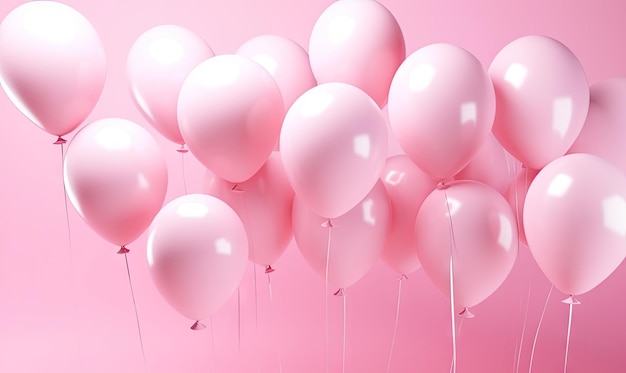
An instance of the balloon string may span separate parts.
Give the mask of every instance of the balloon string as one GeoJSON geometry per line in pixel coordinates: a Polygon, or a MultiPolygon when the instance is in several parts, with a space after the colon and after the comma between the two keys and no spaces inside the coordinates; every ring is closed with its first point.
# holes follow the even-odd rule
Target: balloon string
{"type": "Polygon", "coordinates": [[[531,288],[532,282],[529,283],[526,306],[525,309],[524,317],[519,345],[515,347],[517,348],[516,367],[515,372],[518,373],[521,359],[521,354],[523,349],[523,345],[526,328],[527,324],[529,304],[530,300],[531,288]]]}
{"type": "MultiPolygon", "coordinates": [[[[269,272],[267,275],[268,281],[268,285],[270,301],[273,307],[272,307],[274,315],[274,320],[276,320],[276,309],[274,306],[273,293],[271,281],[271,275],[269,272]]],[[[274,343],[275,341],[275,347],[277,351],[278,362],[279,366],[279,372],[282,373],[283,371],[282,362],[281,351],[279,343],[278,338],[275,338],[274,343]]]]}
{"type": "Polygon", "coordinates": [[[565,357],[564,364],[564,373],[568,372],[567,371],[567,367],[569,351],[570,342],[571,328],[572,320],[573,308],[574,302],[570,302],[572,303],[569,303],[569,310],[568,325],[566,343],[565,357]]]}
{"type": "Polygon", "coordinates": [[[140,323],[134,291],[132,283],[131,275],[128,260],[127,253],[124,253],[124,255],[126,266],[128,278],[134,309],[137,327],[138,333],[142,354],[145,371],[148,372],[147,364],[144,347],[142,334],[141,330],[140,323]]]}
{"type": "Polygon", "coordinates": [[[64,203],[66,219],[67,232],[69,247],[70,259],[73,263],[72,250],[72,238],[69,217],[69,213],[67,193],[66,185],[65,185],[63,172],[64,164],[63,166],[64,158],[64,145],[60,143],[61,153],[62,171],[64,199],[64,203]]]}
{"type": "Polygon", "coordinates": [[[237,292],[237,309],[238,329],[238,342],[239,352],[241,352],[241,301],[240,288],[238,285],[237,292]]]}
{"type": "Polygon", "coordinates": [[[392,340],[389,354],[387,368],[386,372],[389,373],[395,344],[396,340],[399,321],[400,307],[401,303],[402,283],[403,279],[407,276],[401,275],[398,281],[398,290],[396,308],[394,327],[392,340]]]}
{"type": "Polygon", "coordinates": [[[535,351],[535,349],[539,333],[545,314],[550,297],[554,286],[552,285],[547,295],[545,302],[536,331],[532,347],[529,365],[529,373],[533,372],[532,371],[532,367],[535,351]]]}
{"type": "Polygon", "coordinates": [[[325,372],[328,373],[329,365],[329,309],[328,300],[329,278],[329,266],[330,258],[331,238],[331,234],[332,226],[329,218],[327,222],[328,226],[327,251],[326,255],[325,274],[325,338],[325,372]]]}
{"type": "Polygon", "coordinates": [[[346,344],[347,328],[347,295],[344,289],[343,300],[343,326],[342,349],[342,373],[345,373],[346,369],[346,348],[347,342],[346,344]]]}
{"type": "Polygon", "coordinates": [[[181,152],[181,163],[182,175],[184,191],[185,195],[189,194],[188,193],[186,177],[185,166],[185,156],[186,152],[181,152]]]}
{"type": "Polygon", "coordinates": [[[217,365],[216,361],[217,357],[215,347],[215,340],[213,322],[213,316],[210,316],[209,320],[210,324],[210,336],[212,351],[212,361],[213,373],[217,373],[217,365]]]}
{"type": "MultiPolygon", "coordinates": [[[[456,333],[458,339],[460,337],[462,328],[463,326],[464,321],[466,317],[462,317],[459,323],[459,325],[458,329],[456,333]]],[[[451,362],[450,368],[450,372],[452,372],[453,366],[453,362],[451,362]]]]}
{"type": "Polygon", "coordinates": [[[456,245],[451,213],[445,185],[443,189],[449,220],[449,230],[451,245],[449,265],[450,287],[450,300],[451,322],[452,344],[452,373],[456,373],[457,359],[457,347],[455,318],[456,312],[455,314],[454,277],[454,264],[453,255],[456,251],[456,245]]]}
{"type": "MultiPolygon", "coordinates": [[[[259,342],[259,328],[258,299],[257,276],[256,263],[253,263],[254,286],[255,304],[255,331],[257,343],[259,342]]],[[[259,372],[261,371],[260,362],[260,358],[257,350],[256,358],[257,362],[257,371],[259,372]]]]}

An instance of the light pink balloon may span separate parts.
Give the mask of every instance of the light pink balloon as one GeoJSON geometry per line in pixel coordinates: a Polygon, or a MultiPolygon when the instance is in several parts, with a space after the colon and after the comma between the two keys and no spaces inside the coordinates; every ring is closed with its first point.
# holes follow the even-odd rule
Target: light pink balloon
{"type": "Polygon", "coordinates": [[[293,227],[295,240],[299,249],[307,263],[324,279],[326,278],[326,264],[328,256],[328,284],[340,288],[345,288],[355,283],[365,275],[374,265],[379,258],[385,244],[390,222],[390,207],[384,186],[379,181],[366,197],[347,213],[332,220],[333,227],[329,228],[325,226],[328,219],[322,217],[309,210],[297,195],[294,201],[293,216],[293,227]],[[329,230],[330,228],[330,257],[328,255],[329,230]]]}
{"type": "Polygon", "coordinates": [[[235,183],[245,181],[254,175],[266,161],[277,142],[283,119],[284,109],[280,90],[272,77],[263,67],[249,59],[238,55],[220,55],[209,59],[197,66],[189,75],[181,88],[178,103],[178,120],[182,136],[192,153],[203,165],[222,178],[235,183]]]}
{"type": "Polygon", "coordinates": [[[285,111],[286,112],[296,99],[303,93],[317,84],[310,65],[308,53],[298,44],[293,40],[277,35],[261,35],[253,38],[244,43],[235,53],[253,60],[262,66],[272,75],[279,87],[282,95],[285,111]]]}
{"type": "Polygon", "coordinates": [[[234,211],[226,203],[215,197],[202,194],[190,194],[178,198],[165,205],[155,218],[150,230],[147,246],[147,260],[152,279],[160,293],[171,306],[184,316],[190,319],[199,321],[207,318],[220,308],[238,287],[245,271],[248,257],[248,244],[245,230],[242,222],[234,211]]]}
{"type": "Polygon", "coordinates": [[[386,159],[387,141],[384,117],[374,101],[367,94],[355,87],[344,83],[326,83],[313,88],[303,94],[292,106],[286,115],[280,137],[280,148],[287,176],[296,194],[306,206],[318,215],[328,218],[334,218],[344,214],[352,208],[368,194],[380,176],[386,159]]]}
{"type": "Polygon", "coordinates": [[[524,205],[529,187],[539,171],[538,170],[530,169],[524,167],[519,171],[517,176],[509,186],[505,195],[512,209],[516,214],[519,236],[519,242],[523,245],[527,247],[528,245],[524,229],[523,218],[524,205]]]}
{"type": "Polygon", "coordinates": [[[188,29],[175,25],[160,25],[147,30],[135,41],[128,54],[126,69],[132,96],[137,107],[153,127],[169,140],[178,144],[185,144],[179,129],[177,115],[177,109],[178,97],[181,87],[189,73],[199,64],[209,58],[214,56],[214,52],[202,38],[188,29]]]}
{"type": "Polygon", "coordinates": [[[610,163],[594,155],[580,153],[568,155],[558,158],[542,169],[531,184],[526,197],[524,212],[524,226],[530,250],[538,265],[553,285],[565,294],[578,295],[590,291],[606,279],[620,264],[626,256],[626,177],[622,171],[610,163]]]}
{"type": "Polygon", "coordinates": [[[549,162],[566,153],[582,129],[589,106],[589,87],[584,70],[577,58],[567,47],[552,38],[536,35],[518,38],[507,45],[496,55],[488,70],[496,90],[497,110],[493,130],[494,135],[509,152],[529,168],[541,169],[549,162]]]}
{"type": "Polygon", "coordinates": [[[150,224],[162,205],[167,191],[168,177],[165,160],[157,143],[146,129],[128,120],[117,118],[106,118],[94,122],[82,128],[72,140],[66,154],[64,164],[64,180],[68,197],[79,214],[93,230],[105,239],[118,246],[124,246],[138,238],[150,224]]]}
{"type": "Polygon", "coordinates": [[[594,154],[612,163],[626,173],[626,146],[623,145],[626,138],[626,76],[605,80],[590,86],[590,96],[589,111],[583,128],[568,153],[585,153],[594,154]]]}
{"type": "Polygon", "coordinates": [[[422,203],[431,192],[436,188],[437,182],[419,168],[405,155],[399,155],[388,158],[381,177],[389,198],[391,207],[391,225],[381,257],[388,266],[397,272],[405,275],[415,271],[421,267],[417,253],[417,246],[414,231],[416,217],[422,203]]]}
{"type": "Polygon", "coordinates": [[[33,1],[22,4],[9,13],[0,24],[0,82],[7,95],[19,110],[39,127],[48,133],[58,136],[66,135],[78,127],[90,113],[100,97],[104,84],[106,72],[105,52],[97,32],[85,17],[69,6],[53,1],[33,1]]]}
{"type": "Polygon", "coordinates": [[[286,177],[281,158],[279,152],[273,152],[264,166],[250,179],[242,183],[234,184],[217,177],[207,169],[205,173],[203,188],[204,193],[217,197],[226,202],[238,213],[246,228],[249,244],[249,259],[258,264],[266,266],[273,264],[284,252],[292,238],[292,209],[294,193],[286,177]]]}
{"type": "Polygon", "coordinates": [[[443,180],[453,176],[467,165],[475,154],[481,149],[491,130],[495,113],[495,97],[493,87],[486,72],[480,62],[472,54],[457,46],[442,43],[429,45],[418,50],[409,56],[402,64],[396,73],[390,86],[388,107],[390,124],[406,154],[423,170],[435,178],[443,180]]]}
{"type": "Polygon", "coordinates": [[[380,108],[385,105],[391,81],[395,72],[405,58],[405,43],[401,29],[396,19],[385,7],[376,1],[343,0],[332,3],[319,17],[312,30],[309,43],[309,51],[311,67],[318,83],[341,82],[353,85],[361,89],[371,96],[380,108]]]}
{"type": "Polygon", "coordinates": [[[448,184],[447,189],[437,189],[428,196],[420,208],[415,225],[418,253],[423,269],[436,286],[446,295],[450,295],[450,260],[452,252],[454,273],[453,279],[455,303],[457,307],[471,307],[481,302],[497,290],[511,271],[518,253],[518,240],[515,216],[509,205],[502,195],[490,186],[474,181],[458,181],[448,184]],[[450,221],[452,221],[452,236],[450,221]]]}
{"type": "Polygon", "coordinates": [[[482,182],[493,187],[505,196],[509,186],[515,178],[517,170],[521,168],[521,163],[517,160],[506,151],[492,134],[490,134],[478,153],[474,156],[468,165],[455,175],[455,180],[473,180],[482,182]]]}

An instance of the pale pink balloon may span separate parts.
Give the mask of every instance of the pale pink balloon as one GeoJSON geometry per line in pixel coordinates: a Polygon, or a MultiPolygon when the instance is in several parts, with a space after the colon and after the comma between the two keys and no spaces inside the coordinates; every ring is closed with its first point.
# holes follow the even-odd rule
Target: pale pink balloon
{"type": "Polygon", "coordinates": [[[344,0],[332,3],[318,18],[312,30],[309,42],[309,51],[311,67],[318,83],[341,82],[353,85],[361,89],[371,96],[380,108],[385,105],[391,81],[395,72],[405,58],[406,53],[404,38],[400,27],[396,19],[383,5],[376,1],[344,0]]]}
{"type": "Polygon", "coordinates": [[[294,237],[298,247],[307,263],[324,279],[326,278],[326,265],[328,257],[328,284],[340,288],[345,288],[354,284],[366,274],[374,265],[379,258],[385,244],[390,222],[390,206],[384,186],[379,181],[367,196],[353,208],[345,214],[331,220],[332,228],[327,227],[327,219],[316,214],[312,211],[296,196],[293,209],[293,223],[294,237]],[[329,230],[330,228],[330,256],[328,256],[329,230]]]}
{"type": "Polygon", "coordinates": [[[343,83],[326,83],[313,88],[303,94],[292,106],[286,115],[280,137],[280,148],[287,176],[296,194],[308,208],[317,214],[326,218],[335,218],[347,212],[366,196],[379,178],[386,160],[387,142],[385,119],[375,102],[365,93],[356,87],[343,83]]]}
{"type": "Polygon", "coordinates": [[[549,162],[566,153],[582,129],[587,114],[589,103],[589,91],[587,79],[582,66],[572,51],[558,41],[545,36],[533,35],[517,39],[508,44],[496,55],[488,70],[496,91],[497,110],[493,130],[494,135],[509,152],[529,168],[541,169],[549,162]]]}
{"type": "Polygon", "coordinates": [[[214,56],[214,52],[202,38],[193,32],[183,27],[175,25],[160,25],[147,30],[135,41],[130,50],[127,58],[126,71],[133,99],[139,110],[154,128],[170,141],[183,145],[184,141],[179,129],[177,114],[178,95],[186,78],[193,69],[202,62],[214,56]]]}
{"type": "Polygon", "coordinates": [[[508,202],[516,215],[519,235],[519,242],[523,245],[527,247],[528,243],[526,238],[523,220],[524,205],[529,187],[539,171],[538,170],[530,169],[524,167],[519,171],[517,176],[509,186],[506,195],[508,202]]]}
{"type": "Polygon", "coordinates": [[[199,321],[207,318],[222,307],[239,285],[245,271],[248,257],[248,244],[244,225],[237,215],[226,203],[215,197],[202,194],[190,194],[175,199],[161,209],[150,228],[147,246],[147,260],[151,276],[155,285],[165,300],[182,315],[190,319],[199,321]]]}
{"type": "Polygon", "coordinates": [[[474,181],[456,181],[446,185],[446,189],[437,189],[430,194],[423,203],[417,216],[415,227],[418,254],[424,270],[433,283],[446,295],[450,296],[450,259],[452,254],[453,262],[453,280],[455,304],[458,307],[470,307],[478,304],[495,292],[504,281],[512,269],[518,253],[518,241],[515,215],[504,197],[490,186],[474,181]]]}
{"type": "Polygon", "coordinates": [[[125,246],[140,236],[150,224],[162,205],[167,191],[168,175],[165,160],[156,141],[145,128],[128,120],[117,118],[106,118],[91,123],[81,129],[72,140],[64,160],[64,180],[68,197],[79,214],[93,230],[109,242],[119,246],[125,246]]]}
{"type": "Polygon", "coordinates": [[[480,62],[471,54],[462,48],[449,44],[440,43],[426,46],[411,54],[402,64],[394,76],[390,87],[388,108],[390,124],[404,151],[420,168],[435,178],[442,180],[452,177],[467,165],[475,154],[481,149],[491,130],[495,113],[495,97],[493,87],[486,72],[480,62]]]}
{"type": "Polygon", "coordinates": [[[626,76],[605,80],[590,86],[590,96],[589,111],[583,128],[568,153],[585,153],[594,154],[612,163],[626,173],[626,146],[623,145],[626,138],[626,76]]]}
{"type": "Polygon", "coordinates": [[[387,192],[391,206],[391,225],[381,257],[386,264],[395,271],[405,275],[415,271],[421,267],[417,253],[417,246],[414,231],[416,217],[422,203],[431,192],[436,188],[437,182],[427,174],[420,169],[405,155],[399,155],[388,158],[380,179],[383,183],[387,192]]]}
{"type": "Polygon", "coordinates": [[[506,195],[509,186],[516,177],[516,171],[521,168],[521,163],[517,160],[506,151],[492,134],[490,134],[480,150],[475,155],[467,166],[454,176],[456,180],[470,180],[479,181],[491,186],[498,190],[501,194],[506,195]]]}
{"type": "Polygon", "coordinates": [[[91,112],[100,97],[104,84],[106,72],[105,54],[103,46],[97,32],[86,18],[76,10],[66,5],[52,1],[33,1],[22,4],[9,13],[0,24],[0,82],[8,97],[22,113],[43,130],[59,137],[68,134],[79,126],[91,112]]]}
{"type": "Polygon", "coordinates": [[[186,79],[180,91],[178,103],[178,120],[182,136],[190,151],[203,165],[222,178],[235,183],[245,181],[254,175],[262,166],[270,155],[278,139],[284,114],[284,109],[280,90],[272,77],[263,67],[249,59],[238,55],[220,55],[204,61],[193,70],[186,79]]]}
{"type": "Polygon", "coordinates": [[[622,262],[626,256],[626,177],[622,171],[607,161],[594,155],[581,153],[568,155],[558,158],[542,169],[531,184],[526,197],[524,212],[524,223],[527,240],[533,256],[541,269],[554,286],[564,293],[574,295],[586,293],[602,283],[622,262]]]}
{"type": "Polygon", "coordinates": [[[249,244],[249,259],[258,264],[268,266],[274,263],[283,253],[292,239],[292,209],[294,193],[286,177],[281,158],[279,152],[273,152],[264,166],[250,179],[242,183],[234,184],[217,177],[207,169],[205,173],[202,191],[207,194],[215,196],[226,202],[238,213],[246,228],[249,244]]]}
{"type": "Polygon", "coordinates": [[[253,38],[244,43],[235,53],[253,60],[262,66],[272,75],[279,87],[282,95],[285,111],[286,112],[296,99],[307,90],[317,85],[315,78],[311,69],[308,53],[297,43],[290,39],[276,35],[262,35],[253,38]]]}

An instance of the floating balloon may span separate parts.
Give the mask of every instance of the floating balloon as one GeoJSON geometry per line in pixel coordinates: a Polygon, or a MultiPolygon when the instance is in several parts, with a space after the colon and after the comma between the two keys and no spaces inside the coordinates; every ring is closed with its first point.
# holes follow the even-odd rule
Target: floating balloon
{"type": "Polygon", "coordinates": [[[493,87],[486,72],[480,62],[466,50],[450,44],[433,44],[422,48],[410,55],[401,65],[395,75],[390,87],[388,108],[390,124],[406,154],[423,170],[436,179],[442,180],[452,177],[467,165],[475,154],[481,149],[491,130],[495,113],[495,99],[493,87]]]}
{"type": "Polygon", "coordinates": [[[100,97],[104,84],[106,72],[105,53],[100,39],[96,31],[87,19],[76,10],[66,5],[52,1],[33,1],[22,4],[9,13],[0,24],[0,82],[8,97],[22,113],[44,131],[60,137],[69,133],[78,127],[91,112],[100,97]]]}
{"type": "Polygon", "coordinates": [[[385,167],[381,176],[381,180],[387,192],[391,206],[391,223],[384,250],[381,256],[383,260],[387,265],[398,273],[406,275],[420,268],[420,263],[417,254],[417,246],[414,231],[416,217],[422,203],[431,192],[435,189],[437,182],[419,168],[406,155],[398,155],[387,159],[385,167]]]}
{"type": "Polygon", "coordinates": [[[324,279],[326,275],[326,265],[328,257],[328,283],[341,288],[345,288],[355,283],[365,275],[374,265],[379,258],[385,244],[390,222],[390,207],[384,186],[379,181],[367,196],[347,213],[331,221],[333,227],[329,228],[327,223],[328,219],[320,216],[308,209],[296,194],[293,211],[293,227],[295,240],[299,249],[307,263],[324,279]],[[329,237],[330,228],[330,250],[328,247],[329,237]]]}
{"type": "Polygon", "coordinates": [[[390,84],[395,72],[405,58],[405,43],[399,24],[392,14],[382,5],[375,1],[343,0],[332,3],[320,16],[316,22],[311,33],[309,44],[310,63],[318,83],[341,82],[356,86],[372,97],[379,107],[383,107],[386,102],[390,84]]]}
{"type": "Polygon", "coordinates": [[[185,144],[179,129],[177,114],[178,95],[186,78],[195,67],[207,59],[214,56],[213,51],[203,39],[188,29],[175,25],[161,25],[152,28],[143,33],[135,42],[131,48],[127,60],[126,69],[132,96],[136,105],[152,126],[167,139],[178,144],[185,144]]]}
{"type": "Polygon", "coordinates": [[[324,218],[334,218],[344,214],[352,208],[368,194],[380,176],[386,159],[387,143],[385,120],[380,110],[369,96],[357,88],[344,83],[326,83],[313,88],[303,94],[292,106],[285,117],[280,137],[280,148],[287,176],[297,196],[311,210],[324,218]]]}
{"type": "Polygon", "coordinates": [[[249,259],[260,265],[269,266],[275,262],[283,253],[292,239],[292,209],[294,193],[286,177],[281,158],[279,152],[273,152],[264,166],[251,178],[243,183],[233,184],[217,177],[209,171],[206,171],[203,186],[203,192],[217,197],[226,202],[236,211],[244,223],[249,239],[249,259]]]}
{"type": "Polygon", "coordinates": [[[509,152],[529,168],[540,169],[553,160],[566,153],[582,129],[589,106],[589,88],[584,70],[577,58],[567,47],[552,38],[536,35],[518,38],[506,46],[496,55],[488,69],[496,91],[497,110],[493,130],[494,135],[509,152]]]}
{"type": "Polygon", "coordinates": [[[151,226],[147,244],[147,260],[151,276],[160,293],[171,306],[184,316],[193,320],[200,321],[207,318],[222,306],[238,286],[244,273],[248,257],[248,244],[243,224],[235,212],[224,202],[214,197],[202,194],[190,194],[178,198],[165,205],[155,218],[151,226]]]}
{"type": "Polygon", "coordinates": [[[168,177],[165,160],[157,143],[146,129],[128,120],[117,118],[106,118],[91,123],[81,129],[70,143],[64,162],[64,180],[68,197],[79,214],[93,230],[109,242],[122,247],[137,239],[150,224],[162,205],[166,194],[168,177]]]}
{"type": "Polygon", "coordinates": [[[564,293],[571,295],[578,295],[590,291],[606,279],[620,264],[626,256],[626,176],[614,165],[594,155],[586,154],[572,154],[558,158],[542,169],[531,184],[526,197],[524,212],[524,225],[529,248],[538,265],[554,286],[564,293]]]}
{"type": "Polygon", "coordinates": [[[518,251],[518,240],[515,216],[505,198],[493,188],[475,181],[455,181],[445,186],[446,189],[437,189],[430,194],[423,203],[416,218],[415,229],[418,255],[425,273],[444,294],[450,295],[450,263],[452,255],[454,298],[456,306],[467,308],[480,303],[498,289],[510,272],[516,259],[518,251]]]}
{"type": "Polygon", "coordinates": [[[262,166],[270,155],[279,137],[284,113],[284,109],[280,90],[272,77],[263,67],[249,59],[238,55],[221,55],[209,59],[197,66],[186,79],[180,91],[178,102],[178,120],[182,136],[190,151],[203,165],[222,178],[235,183],[242,182],[253,176],[262,166]]]}

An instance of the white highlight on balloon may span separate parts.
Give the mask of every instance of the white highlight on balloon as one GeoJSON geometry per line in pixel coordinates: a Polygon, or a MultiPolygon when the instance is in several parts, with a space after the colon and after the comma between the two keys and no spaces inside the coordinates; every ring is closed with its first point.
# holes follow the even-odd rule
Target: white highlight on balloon
{"type": "Polygon", "coordinates": [[[139,173],[137,176],[137,180],[140,187],[140,188],[144,189],[148,189],[150,188],[150,184],[148,180],[144,174],[143,173],[139,173]]]}
{"type": "Polygon", "coordinates": [[[38,7],[37,11],[28,12],[26,16],[22,19],[25,27],[31,35],[38,39],[47,40],[54,43],[63,44],[71,42],[76,32],[73,15],[70,11],[60,12],[54,12],[54,16],[50,15],[49,4],[44,2],[30,4],[31,7],[36,6],[38,7]]]}
{"type": "Polygon", "coordinates": [[[521,64],[517,63],[512,63],[506,71],[504,79],[512,85],[517,89],[521,88],[527,76],[528,72],[527,68],[521,64]]]}
{"type": "Polygon", "coordinates": [[[197,218],[202,217],[207,215],[209,211],[207,207],[204,204],[192,202],[188,202],[178,206],[176,212],[179,215],[183,217],[197,218]]]}
{"type": "Polygon", "coordinates": [[[345,41],[350,38],[356,26],[354,19],[349,16],[341,16],[333,19],[329,25],[328,30],[328,38],[330,42],[337,43],[341,43],[345,41]]]}
{"type": "Polygon", "coordinates": [[[115,127],[105,127],[98,132],[95,137],[96,141],[103,147],[109,150],[117,150],[126,149],[130,148],[132,141],[131,137],[125,130],[115,127]]]}
{"type": "Polygon", "coordinates": [[[271,56],[267,54],[262,53],[254,56],[253,56],[252,60],[259,64],[273,76],[275,75],[277,68],[277,63],[275,59],[271,56]]]}
{"type": "Polygon", "coordinates": [[[466,102],[468,103],[463,103],[461,106],[461,124],[472,123],[470,124],[475,124],[477,119],[477,106],[475,102],[466,102]]]}
{"type": "Polygon", "coordinates": [[[445,216],[450,217],[456,214],[460,208],[462,204],[461,202],[453,198],[449,197],[447,199],[446,213],[445,216]]]}
{"type": "Polygon", "coordinates": [[[553,110],[552,129],[563,139],[566,135],[572,119],[573,109],[573,103],[571,97],[562,97],[554,100],[553,105],[553,110]]]}
{"type": "Polygon", "coordinates": [[[411,91],[420,91],[425,90],[429,86],[433,79],[435,75],[436,70],[432,65],[428,64],[418,64],[412,71],[409,77],[409,87],[411,91]]]}
{"type": "Polygon", "coordinates": [[[565,174],[558,174],[552,181],[549,186],[547,192],[551,196],[560,197],[564,195],[570,187],[573,181],[571,177],[565,174]]]}
{"type": "Polygon", "coordinates": [[[513,227],[511,222],[509,218],[503,214],[499,214],[500,225],[499,229],[498,244],[504,249],[508,250],[512,248],[513,238],[513,227]]]}
{"type": "Polygon", "coordinates": [[[179,61],[183,57],[184,51],[181,45],[174,40],[166,37],[164,38],[158,39],[152,42],[149,47],[149,52],[159,64],[167,66],[172,65],[179,61]]]}
{"type": "Polygon", "coordinates": [[[332,93],[316,90],[305,93],[305,100],[297,100],[296,103],[298,104],[301,115],[305,117],[316,117],[322,113],[332,104],[335,99],[332,93]]]}
{"type": "Polygon", "coordinates": [[[232,247],[231,243],[227,239],[222,237],[222,238],[215,240],[215,245],[216,253],[223,255],[230,256],[232,253],[232,247]]]}
{"type": "Polygon", "coordinates": [[[361,134],[363,135],[358,135],[354,137],[353,142],[353,150],[355,154],[364,159],[368,159],[370,155],[371,149],[371,140],[369,134],[361,134]]]}
{"type": "Polygon", "coordinates": [[[400,184],[405,176],[405,172],[400,172],[396,170],[390,170],[385,177],[385,183],[389,184],[393,186],[400,184]]]}
{"type": "Polygon", "coordinates": [[[363,220],[370,225],[375,226],[376,222],[376,220],[373,214],[374,201],[372,199],[368,199],[362,202],[362,204],[363,220]]]}
{"type": "Polygon", "coordinates": [[[626,237],[626,202],[621,195],[613,195],[603,200],[602,203],[603,216],[604,226],[608,229],[623,237],[626,237]]]}

